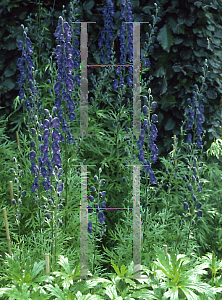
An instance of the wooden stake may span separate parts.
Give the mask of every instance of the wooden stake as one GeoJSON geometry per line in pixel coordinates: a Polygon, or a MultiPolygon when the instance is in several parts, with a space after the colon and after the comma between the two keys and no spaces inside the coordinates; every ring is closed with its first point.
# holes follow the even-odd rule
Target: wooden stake
{"type": "Polygon", "coordinates": [[[164,246],[163,244],[165,256],[167,255],[167,245],[165,244],[164,246]]]}
{"type": "Polygon", "coordinates": [[[19,139],[18,131],[16,131],[16,136],[17,140],[18,148],[20,148],[20,144],[19,139]]]}
{"type": "Polygon", "coordinates": [[[13,182],[11,181],[9,181],[10,189],[10,194],[11,204],[13,207],[12,200],[14,196],[13,195],[13,182]]]}
{"type": "MultiPolygon", "coordinates": [[[[174,139],[175,151],[177,150],[176,147],[176,135],[174,135],[174,139]]],[[[175,161],[175,166],[177,166],[177,158],[175,161]]],[[[178,192],[178,189],[176,189],[176,192],[178,192]]],[[[175,152],[175,154],[176,154],[176,153],[175,152]]]]}
{"type": "Polygon", "coordinates": [[[49,253],[45,253],[46,263],[46,275],[49,275],[50,274],[49,261],[49,253]]]}
{"type": "Polygon", "coordinates": [[[9,253],[11,256],[11,252],[10,239],[8,225],[7,217],[6,208],[3,208],[3,212],[5,221],[6,233],[8,245],[9,253]]]}

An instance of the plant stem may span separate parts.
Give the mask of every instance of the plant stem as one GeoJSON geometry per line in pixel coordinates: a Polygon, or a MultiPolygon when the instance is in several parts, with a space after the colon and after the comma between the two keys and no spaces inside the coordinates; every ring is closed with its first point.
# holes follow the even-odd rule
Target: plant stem
{"type": "Polygon", "coordinates": [[[53,249],[53,221],[54,217],[53,212],[52,210],[52,214],[51,229],[52,233],[51,240],[52,238],[51,245],[51,263],[52,265],[52,261],[53,249]]]}
{"type": "Polygon", "coordinates": [[[187,252],[188,245],[190,234],[190,225],[189,228],[188,235],[186,247],[185,254],[186,256],[187,252]]]}
{"type": "Polygon", "coordinates": [[[55,240],[55,255],[54,268],[55,270],[56,260],[56,248],[57,234],[57,207],[58,195],[56,195],[56,221],[55,228],[56,226],[55,240]]]}
{"type": "MultiPolygon", "coordinates": [[[[95,240],[97,229],[97,220],[98,216],[96,216],[96,224],[95,228],[94,243],[94,250],[93,263],[92,272],[94,276],[94,264],[95,258],[96,244],[95,240]]],[[[99,173],[99,181],[98,196],[98,206],[99,204],[99,199],[100,185],[100,171],[99,173]]]]}
{"type": "Polygon", "coordinates": [[[95,229],[94,242],[94,249],[93,262],[92,273],[94,276],[94,264],[95,258],[96,244],[95,238],[96,236],[97,222],[97,215],[96,218],[96,225],[95,229]]]}
{"type": "Polygon", "coordinates": [[[68,171],[67,173],[68,165],[68,160],[67,145],[67,136],[65,133],[65,164],[66,162],[65,169],[65,175],[66,179],[65,188],[66,192],[65,199],[65,227],[66,229],[67,217],[67,209],[68,197],[67,199],[68,195],[68,190],[67,175],[68,171]]]}

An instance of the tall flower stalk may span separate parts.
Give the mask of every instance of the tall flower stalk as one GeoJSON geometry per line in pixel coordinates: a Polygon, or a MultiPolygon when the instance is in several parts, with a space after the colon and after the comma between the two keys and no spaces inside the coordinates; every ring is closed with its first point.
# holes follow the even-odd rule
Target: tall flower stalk
{"type": "MultiPolygon", "coordinates": [[[[103,169],[99,168],[99,178],[95,174],[94,178],[96,182],[97,181],[99,182],[98,193],[98,201],[95,206],[97,207],[93,208],[92,206],[88,206],[88,213],[92,213],[93,211],[93,209],[95,209],[98,216],[98,218],[100,222],[100,224],[104,224],[105,222],[105,217],[102,211],[100,211],[100,207],[99,207],[101,204],[101,209],[105,209],[106,207],[106,201],[102,201],[100,205],[100,200],[101,198],[104,200],[106,196],[106,191],[100,192],[100,187],[102,187],[105,183],[105,179],[100,180],[100,175],[103,169]]],[[[93,261],[92,272],[94,275],[94,269],[96,245],[95,241],[97,230],[97,217],[96,215],[96,220],[95,233],[93,238],[94,250],[93,261]]],[[[90,220],[88,223],[88,230],[87,228],[88,233],[92,233],[92,223],[90,220]]],[[[106,225],[105,225],[100,233],[100,237],[102,237],[103,234],[106,230],[106,225]]],[[[96,192],[96,188],[93,186],[91,186],[90,189],[92,193],[95,193],[96,192]]],[[[89,198],[91,202],[94,202],[94,197],[90,195],[89,198]]]]}
{"type": "Polygon", "coordinates": [[[204,182],[200,180],[201,170],[203,163],[203,158],[202,156],[203,152],[202,139],[201,135],[203,131],[202,124],[204,120],[204,114],[203,116],[204,108],[203,101],[204,97],[202,93],[206,89],[205,78],[207,74],[207,60],[205,60],[204,69],[203,67],[204,76],[200,76],[202,86],[200,91],[197,84],[194,85],[194,89],[192,99],[188,98],[187,100],[188,106],[187,120],[187,124],[186,131],[190,131],[187,138],[186,143],[186,148],[189,154],[188,158],[186,158],[187,168],[189,175],[188,179],[184,174],[183,178],[186,183],[187,190],[189,191],[188,199],[185,198],[183,204],[183,209],[188,212],[182,215],[185,217],[184,222],[188,232],[187,235],[187,239],[186,243],[185,254],[187,253],[190,237],[191,232],[200,220],[203,215],[203,211],[200,209],[202,206],[201,202],[197,202],[197,198],[199,198],[196,193],[201,193],[203,184],[204,182]],[[193,199],[189,202],[189,198],[193,199]],[[202,161],[199,161],[200,156],[202,161]],[[198,150],[194,149],[197,147],[198,150]],[[200,152],[197,157],[198,152],[200,152]]]}
{"type": "MultiPolygon", "coordinates": [[[[60,15],[58,23],[58,26],[55,33],[57,39],[59,43],[56,48],[57,63],[58,67],[57,76],[57,81],[54,87],[54,90],[57,97],[55,100],[55,107],[57,108],[59,120],[62,122],[62,129],[65,135],[65,139],[62,135],[62,139],[65,143],[65,163],[64,174],[66,179],[65,184],[65,192],[66,190],[65,199],[65,205],[67,209],[68,201],[68,184],[67,180],[68,172],[68,160],[67,143],[74,143],[73,139],[66,121],[67,117],[66,116],[69,112],[69,120],[74,122],[75,116],[75,106],[72,97],[73,90],[74,80],[72,73],[74,66],[73,57],[73,53],[71,29],[68,23],[64,21],[60,15]],[[63,106],[61,103],[61,97],[63,101],[63,106]],[[64,112],[65,118],[63,115],[64,112]]],[[[66,209],[65,223],[66,228],[67,216],[67,211],[66,209]]]]}

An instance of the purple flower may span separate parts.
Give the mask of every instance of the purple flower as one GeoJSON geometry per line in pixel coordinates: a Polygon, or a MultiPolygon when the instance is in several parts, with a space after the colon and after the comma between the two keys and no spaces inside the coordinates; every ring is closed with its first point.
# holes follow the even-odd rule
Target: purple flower
{"type": "Polygon", "coordinates": [[[158,116],[155,114],[153,114],[152,117],[152,121],[153,123],[157,123],[158,121],[158,116]]]}
{"type": "Polygon", "coordinates": [[[34,172],[36,176],[37,175],[39,171],[39,169],[35,162],[33,160],[30,168],[31,173],[34,174],[34,172]]]}
{"type": "MultiPolygon", "coordinates": [[[[115,13],[113,9],[113,5],[114,6],[111,0],[106,0],[107,6],[104,6],[102,11],[105,18],[104,19],[104,28],[101,34],[101,39],[100,37],[98,44],[100,49],[101,48],[102,48],[104,41],[105,43],[106,48],[105,50],[107,62],[109,62],[111,58],[111,43],[113,40],[113,36],[112,29],[114,24],[113,21],[113,17],[115,13]]],[[[106,63],[106,61],[104,57],[104,53],[103,49],[101,49],[100,58],[101,60],[102,58],[103,63],[106,63]]]]}
{"type": "Polygon", "coordinates": [[[30,160],[33,161],[36,157],[36,152],[32,150],[30,153],[30,160]]]}
{"type": "Polygon", "coordinates": [[[52,163],[55,165],[57,165],[57,167],[61,167],[61,159],[59,155],[60,154],[53,154],[52,163]]]}
{"type": "Polygon", "coordinates": [[[192,144],[192,136],[190,132],[188,135],[187,141],[186,139],[186,143],[190,144],[191,142],[192,144]]]}
{"type": "Polygon", "coordinates": [[[184,202],[183,205],[184,205],[183,209],[186,210],[188,210],[189,206],[187,202],[184,202]]]}
{"type": "Polygon", "coordinates": [[[53,141],[52,146],[53,151],[55,154],[59,154],[60,152],[60,148],[57,142],[55,141],[53,141]]]}
{"type": "Polygon", "coordinates": [[[144,130],[148,129],[149,124],[149,120],[148,119],[144,119],[144,123],[143,128],[144,130]]]}
{"type": "Polygon", "coordinates": [[[88,223],[88,227],[87,232],[92,233],[92,222],[90,220],[88,223]]]}
{"type": "MultiPolygon", "coordinates": [[[[140,151],[138,158],[140,162],[143,162],[144,160],[144,151],[141,146],[140,151]]],[[[136,144],[138,145],[138,143],[136,144]]],[[[139,147],[140,146],[138,146],[138,147],[139,147]]]]}
{"type": "Polygon", "coordinates": [[[47,160],[47,168],[48,176],[51,176],[54,172],[53,171],[52,164],[50,160],[47,160]]]}
{"type": "Polygon", "coordinates": [[[62,184],[58,186],[58,192],[62,192],[63,188],[63,184],[62,184]]]}
{"type": "Polygon", "coordinates": [[[32,193],[34,193],[36,189],[40,188],[39,187],[38,180],[37,176],[36,178],[35,176],[33,184],[31,188],[32,193]]]}
{"type": "Polygon", "coordinates": [[[92,213],[93,211],[93,207],[92,206],[88,206],[88,213],[92,213]]]}
{"type": "Polygon", "coordinates": [[[155,184],[156,182],[156,178],[154,173],[152,171],[150,174],[150,180],[151,184],[155,184]]]}
{"type": "Polygon", "coordinates": [[[93,202],[94,201],[94,197],[90,195],[88,196],[90,201],[93,202]]]}
{"type": "Polygon", "coordinates": [[[49,130],[47,129],[45,129],[43,134],[42,138],[44,142],[47,142],[49,138],[49,130]]]}
{"type": "Polygon", "coordinates": [[[198,210],[197,215],[198,217],[202,217],[202,210],[198,210]]]}
{"type": "Polygon", "coordinates": [[[59,134],[58,130],[53,130],[52,135],[52,141],[59,142],[60,142],[60,132],[59,134]]]}
{"type": "Polygon", "coordinates": [[[99,211],[98,213],[98,217],[101,224],[104,224],[105,222],[105,217],[102,211],[99,211]]]}
{"type": "Polygon", "coordinates": [[[106,208],[106,201],[102,201],[104,202],[101,202],[101,208],[106,208]]]}
{"type": "Polygon", "coordinates": [[[50,177],[49,179],[48,175],[45,181],[42,182],[44,183],[42,183],[45,190],[49,190],[50,188],[51,182],[50,181],[50,177]]]}
{"type": "Polygon", "coordinates": [[[43,178],[45,178],[47,175],[47,171],[45,167],[41,167],[41,173],[43,178]]]}
{"type": "Polygon", "coordinates": [[[201,203],[199,202],[198,201],[196,205],[198,210],[199,209],[201,208],[201,203]]]}

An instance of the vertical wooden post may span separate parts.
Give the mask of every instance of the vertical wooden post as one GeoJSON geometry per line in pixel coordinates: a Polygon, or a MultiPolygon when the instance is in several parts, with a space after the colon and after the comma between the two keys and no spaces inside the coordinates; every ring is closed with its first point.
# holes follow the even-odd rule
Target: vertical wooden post
{"type": "Polygon", "coordinates": [[[165,256],[167,255],[167,245],[165,244],[164,246],[163,244],[165,256]]]}
{"type": "Polygon", "coordinates": [[[16,136],[17,140],[18,148],[20,148],[20,144],[19,139],[18,131],[16,131],[16,136]]]}
{"type": "Polygon", "coordinates": [[[49,260],[49,253],[45,253],[46,265],[46,275],[49,275],[50,273],[49,260]]]}
{"type": "MultiPolygon", "coordinates": [[[[175,153],[176,155],[176,149],[177,151],[176,144],[176,135],[174,135],[174,145],[175,153]]],[[[177,166],[177,158],[175,161],[175,166],[177,166]]],[[[176,192],[178,192],[178,189],[176,189],[176,192]]]]}
{"type": "Polygon", "coordinates": [[[4,206],[3,211],[5,222],[6,233],[8,245],[9,252],[10,256],[11,254],[10,239],[8,225],[7,216],[6,209],[4,206]]]}
{"type": "Polygon", "coordinates": [[[10,189],[10,194],[11,204],[13,207],[12,200],[14,196],[13,195],[13,182],[11,181],[9,181],[10,189]]]}

